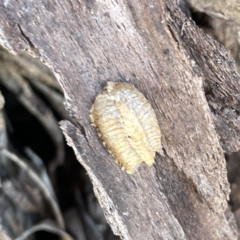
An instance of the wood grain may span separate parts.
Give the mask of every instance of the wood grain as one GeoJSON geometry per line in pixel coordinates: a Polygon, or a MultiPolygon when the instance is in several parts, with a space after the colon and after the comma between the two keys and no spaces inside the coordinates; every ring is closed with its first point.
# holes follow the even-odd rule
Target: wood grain
{"type": "Polygon", "coordinates": [[[66,105],[73,119],[75,126],[69,122],[62,122],[61,125],[68,142],[73,148],[79,161],[85,168],[93,183],[96,195],[114,232],[124,239],[222,239],[236,239],[236,227],[231,213],[227,208],[227,201],[229,194],[229,187],[223,150],[228,151],[239,150],[240,144],[238,136],[240,132],[239,101],[240,79],[231,56],[223,47],[206,35],[189,19],[182,13],[174,0],[156,1],[80,1],[19,1],[10,0],[0,7],[1,43],[13,51],[28,51],[38,56],[53,69],[65,93],[66,105]],[[107,82],[112,79],[133,84],[148,99],[155,111],[161,129],[164,157],[157,154],[155,167],[149,168],[143,163],[133,176],[120,170],[102,144],[89,118],[89,111],[96,96],[107,82]]]}

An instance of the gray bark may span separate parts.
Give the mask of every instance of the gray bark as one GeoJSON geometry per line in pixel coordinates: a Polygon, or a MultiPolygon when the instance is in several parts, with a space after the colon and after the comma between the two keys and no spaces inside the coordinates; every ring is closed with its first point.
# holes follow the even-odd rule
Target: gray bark
{"type": "Polygon", "coordinates": [[[209,37],[181,12],[174,0],[156,1],[71,1],[17,1],[9,0],[0,5],[0,43],[12,51],[17,52],[27,51],[43,60],[55,73],[64,91],[67,109],[71,114],[74,124],[67,121],[60,123],[69,145],[73,147],[78,160],[86,169],[93,183],[95,193],[115,234],[119,235],[124,239],[236,239],[236,226],[231,213],[227,208],[227,202],[229,191],[224,153],[238,150],[240,145],[239,139],[239,77],[232,57],[223,47],[209,37]],[[103,145],[95,129],[90,124],[89,111],[95,97],[101,90],[108,80],[129,82],[141,91],[150,102],[156,113],[162,133],[162,152],[157,154],[154,166],[149,168],[144,163],[133,176],[123,172],[103,145]]]}

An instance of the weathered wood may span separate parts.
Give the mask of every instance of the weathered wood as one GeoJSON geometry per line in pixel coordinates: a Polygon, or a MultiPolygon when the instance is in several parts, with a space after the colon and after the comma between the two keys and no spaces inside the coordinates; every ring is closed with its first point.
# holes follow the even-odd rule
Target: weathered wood
{"type": "Polygon", "coordinates": [[[53,1],[24,1],[19,2],[11,0],[5,2],[0,8],[1,44],[15,52],[28,51],[38,56],[53,69],[65,93],[66,106],[74,119],[76,126],[68,122],[62,122],[61,125],[68,142],[73,148],[79,161],[86,169],[93,183],[96,195],[114,232],[125,239],[236,239],[236,228],[230,212],[226,210],[229,188],[226,173],[226,165],[222,148],[227,151],[238,150],[240,145],[239,138],[239,77],[230,54],[221,46],[203,33],[191,20],[187,19],[173,0],[158,1],[154,0],[150,2],[142,1],[53,1]],[[95,97],[101,90],[105,82],[110,80],[127,82],[131,83],[142,92],[151,103],[156,113],[161,130],[163,151],[157,155],[155,165],[150,168],[143,164],[134,175],[129,175],[121,170],[104,147],[94,128],[90,124],[89,111],[95,97]]]}
{"type": "MultiPolygon", "coordinates": [[[[188,45],[187,49],[192,48],[198,51],[199,57],[195,56],[194,58],[203,69],[205,78],[204,87],[205,91],[211,110],[214,115],[214,120],[216,125],[217,131],[221,138],[220,141],[222,146],[225,151],[230,152],[238,151],[239,149],[239,127],[239,108],[238,104],[239,98],[239,86],[236,73],[231,71],[232,67],[231,65],[235,65],[222,49],[211,46],[213,44],[203,45],[202,44],[201,36],[196,36],[199,41],[194,43],[191,39],[187,40],[190,36],[186,35],[185,41],[188,45]],[[205,61],[206,56],[211,57],[211,60],[205,61]],[[231,78],[232,79],[228,79],[228,73],[231,78]],[[202,62],[206,62],[208,64],[202,64],[202,62]],[[215,54],[217,50],[219,54],[215,54]]],[[[231,46],[237,49],[232,49],[232,53],[234,56],[237,63],[238,70],[240,70],[239,49],[240,39],[239,35],[240,27],[239,2],[235,0],[226,1],[222,0],[207,0],[201,1],[191,0],[187,0],[191,7],[195,9],[206,13],[213,17],[218,17],[227,21],[228,26],[223,26],[224,23],[221,23],[221,30],[217,29],[217,21],[211,21],[215,32],[217,32],[216,36],[222,43],[230,48],[229,41],[231,46]],[[224,35],[224,40],[220,38],[224,35]],[[235,40],[235,44],[231,42],[235,40]]]]}
{"type": "Polygon", "coordinates": [[[239,13],[240,9],[240,4],[238,0],[227,0],[229,1],[221,0],[201,0],[203,1],[195,0],[187,0],[191,7],[201,12],[204,12],[211,16],[227,20],[234,21],[239,27],[240,25],[240,17],[239,13]]]}

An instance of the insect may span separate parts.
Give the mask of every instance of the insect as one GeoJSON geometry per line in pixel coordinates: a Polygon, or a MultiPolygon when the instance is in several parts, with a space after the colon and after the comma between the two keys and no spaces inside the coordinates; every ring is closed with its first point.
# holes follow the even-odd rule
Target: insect
{"type": "Polygon", "coordinates": [[[146,162],[150,167],[154,162],[155,152],[160,149],[161,143],[161,134],[157,119],[154,111],[150,104],[143,94],[136,89],[133,85],[127,83],[117,82],[113,82],[109,81],[106,85],[101,93],[97,95],[90,111],[90,117],[93,125],[97,128],[99,136],[102,138],[104,144],[115,159],[117,163],[121,165],[124,170],[129,174],[133,174],[141,162],[146,162]]]}

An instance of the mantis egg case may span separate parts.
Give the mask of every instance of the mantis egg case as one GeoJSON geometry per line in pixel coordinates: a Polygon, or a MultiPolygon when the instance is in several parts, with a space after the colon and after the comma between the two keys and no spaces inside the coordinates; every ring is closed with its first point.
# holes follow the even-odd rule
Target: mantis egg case
{"type": "Polygon", "coordinates": [[[155,152],[160,149],[161,143],[161,134],[157,119],[154,111],[150,104],[143,94],[136,89],[133,85],[127,83],[117,82],[107,82],[107,83],[102,92],[96,97],[91,109],[90,117],[93,125],[97,128],[99,135],[108,149],[115,159],[127,173],[132,174],[137,168],[141,162],[146,162],[150,167],[154,162],[155,152]]]}

